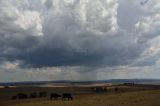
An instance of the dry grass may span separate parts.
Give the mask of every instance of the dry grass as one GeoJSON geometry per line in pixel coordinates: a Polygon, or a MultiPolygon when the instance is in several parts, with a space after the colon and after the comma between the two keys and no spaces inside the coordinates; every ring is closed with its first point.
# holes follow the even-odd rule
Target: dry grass
{"type": "Polygon", "coordinates": [[[76,96],[74,100],[72,101],[66,101],[58,100],[56,101],[47,99],[43,100],[26,100],[18,102],[15,104],[9,105],[9,104],[5,106],[160,106],[160,90],[146,90],[148,91],[143,91],[127,92],[123,93],[107,94],[101,93],[103,94],[98,94],[86,95],[76,96]]]}

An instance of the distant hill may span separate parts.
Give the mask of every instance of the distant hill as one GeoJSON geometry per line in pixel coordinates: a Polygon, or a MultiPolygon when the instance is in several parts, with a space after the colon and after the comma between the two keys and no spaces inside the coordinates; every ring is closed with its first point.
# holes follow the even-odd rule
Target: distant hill
{"type": "Polygon", "coordinates": [[[64,83],[68,84],[66,83],[71,84],[95,84],[99,83],[97,84],[104,83],[117,84],[126,83],[133,82],[139,84],[160,84],[160,79],[110,79],[108,80],[100,80],[88,81],[84,81],[78,80],[80,81],[65,80],[49,81],[33,81],[17,82],[6,82],[0,83],[0,86],[22,86],[37,85],[41,85],[55,83],[59,83],[57,84],[63,83],[64,85],[64,83]]]}

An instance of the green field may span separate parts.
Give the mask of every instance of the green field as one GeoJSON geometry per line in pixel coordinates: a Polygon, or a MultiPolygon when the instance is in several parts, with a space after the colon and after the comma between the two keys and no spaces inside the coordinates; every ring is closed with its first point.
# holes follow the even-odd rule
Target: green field
{"type": "Polygon", "coordinates": [[[91,90],[91,88],[76,87],[58,88],[33,88],[23,88],[9,89],[0,92],[2,94],[1,97],[0,106],[160,106],[160,90],[158,89],[153,89],[146,87],[139,87],[119,86],[120,90],[121,91],[116,92],[114,91],[114,87],[110,87],[107,92],[99,93],[97,93],[91,90]],[[51,100],[48,98],[38,98],[34,99],[18,100],[9,100],[10,95],[17,94],[14,92],[18,92],[21,89],[21,91],[26,92],[33,90],[46,90],[49,92],[56,92],[54,91],[61,93],[59,92],[65,91],[72,92],[74,99],[75,100],[69,101],[62,101],[61,99],[57,100],[51,100]]]}

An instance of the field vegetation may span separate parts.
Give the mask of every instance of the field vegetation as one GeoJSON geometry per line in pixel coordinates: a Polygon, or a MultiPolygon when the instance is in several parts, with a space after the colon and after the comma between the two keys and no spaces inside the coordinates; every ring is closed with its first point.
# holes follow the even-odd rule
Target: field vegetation
{"type": "Polygon", "coordinates": [[[1,88],[0,93],[0,106],[160,106],[160,89],[158,88],[142,86],[110,86],[112,87],[107,87],[107,91],[105,92],[95,92],[93,88],[89,87],[74,87],[48,88],[28,87],[12,88],[6,88],[2,90],[1,88]],[[73,94],[74,99],[69,101],[67,100],[62,101],[60,97],[58,100],[51,100],[49,99],[49,95],[45,98],[23,99],[25,100],[10,100],[10,98],[13,94],[14,95],[19,92],[24,92],[28,94],[33,91],[47,91],[48,93],[55,92],[61,94],[59,93],[65,92],[69,92],[73,94]],[[119,91],[115,91],[115,87],[119,87],[119,91]]]}

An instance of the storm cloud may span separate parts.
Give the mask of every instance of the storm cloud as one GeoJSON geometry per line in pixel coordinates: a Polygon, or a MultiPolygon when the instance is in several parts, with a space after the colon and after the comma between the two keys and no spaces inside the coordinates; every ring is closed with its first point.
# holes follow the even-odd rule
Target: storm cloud
{"type": "MultiPolygon", "coordinates": [[[[117,76],[114,78],[122,78],[124,71],[121,69],[125,70],[132,76],[134,68],[136,73],[142,73],[146,67],[154,73],[151,77],[153,77],[157,68],[160,54],[159,53],[159,31],[160,24],[159,20],[160,16],[160,4],[157,0],[151,1],[145,1],[135,0],[133,1],[123,0],[70,0],[15,0],[15,1],[9,0],[1,0],[0,3],[0,51],[0,68],[2,75],[10,76],[10,78],[1,77],[2,81],[10,81],[13,76],[17,76],[20,74],[24,76],[30,73],[25,79],[20,78],[14,79],[19,81],[24,80],[44,80],[65,79],[69,79],[69,77],[65,76],[71,74],[75,80],[89,78],[88,80],[93,79],[104,79],[113,78],[109,76],[117,76]],[[94,78],[90,78],[91,74],[95,76],[94,78]],[[28,76],[32,73],[36,76],[28,76]],[[137,69],[142,69],[142,71],[138,72],[137,69]],[[103,73],[110,74],[105,76],[100,75],[106,75],[103,73]],[[57,76],[53,78],[49,75],[57,76]],[[120,75],[114,74],[118,72],[120,75]],[[142,1],[144,5],[142,7],[142,1]],[[62,70],[57,72],[56,70],[62,70]]],[[[138,77],[138,74],[135,74],[134,78],[138,77]]]]}

